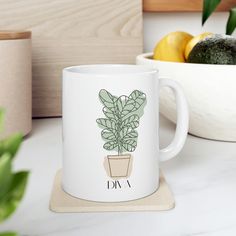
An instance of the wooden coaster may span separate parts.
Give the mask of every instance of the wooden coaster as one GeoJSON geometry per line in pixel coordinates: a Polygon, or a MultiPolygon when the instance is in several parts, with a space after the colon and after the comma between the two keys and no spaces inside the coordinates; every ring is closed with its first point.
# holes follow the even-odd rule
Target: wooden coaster
{"type": "Polygon", "coordinates": [[[110,203],[105,203],[90,201],[88,201],[73,197],[62,190],[61,185],[61,169],[56,174],[54,182],[50,202],[50,209],[55,212],[67,213],[78,212],[115,212],[120,211],[118,212],[125,211],[160,211],[172,209],[175,205],[173,196],[166,182],[162,173],[160,177],[160,184],[159,188],[156,192],[151,195],[147,196],[147,197],[136,200],[124,202],[110,203]]]}

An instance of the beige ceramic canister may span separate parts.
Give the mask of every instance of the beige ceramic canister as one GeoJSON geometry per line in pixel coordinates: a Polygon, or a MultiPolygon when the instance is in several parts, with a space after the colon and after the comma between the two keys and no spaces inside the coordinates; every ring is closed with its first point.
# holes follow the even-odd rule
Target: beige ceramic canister
{"type": "Polygon", "coordinates": [[[31,32],[25,31],[0,31],[0,108],[3,108],[5,112],[4,122],[4,126],[3,130],[0,134],[0,137],[5,137],[9,135],[20,131],[23,135],[27,135],[31,131],[32,125],[32,70],[31,47],[31,32]]]}

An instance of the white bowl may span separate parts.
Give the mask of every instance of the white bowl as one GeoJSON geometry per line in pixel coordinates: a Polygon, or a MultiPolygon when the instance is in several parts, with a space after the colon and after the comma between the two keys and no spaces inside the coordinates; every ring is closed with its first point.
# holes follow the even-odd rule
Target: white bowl
{"type": "MultiPolygon", "coordinates": [[[[169,62],[154,60],[152,58],[152,53],[148,53],[137,56],[136,61],[137,64],[145,64],[155,66],[159,71],[160,77],[165,77],[175,80],[182,86],[189,104],[190,116],[190,127],[189,132],[194,135],[210,139],[228,141],[236,141],[236,65],[219,65],[201,64],[185,63],[169,62]]],[[[160,112],[169,119],[174,122],[176,121],[176,113],[174,97],[170,89],[166,88],[161,92],[160,99],[160,112]]]]}

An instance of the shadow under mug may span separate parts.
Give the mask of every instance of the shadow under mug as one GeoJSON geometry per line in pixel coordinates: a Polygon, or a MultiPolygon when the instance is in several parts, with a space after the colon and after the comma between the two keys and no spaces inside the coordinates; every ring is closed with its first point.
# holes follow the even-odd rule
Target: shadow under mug
{"type": "Polygon", "coordinates": [[[105,202],[115,202],[139,199],[154,193],[159,188],[159,162],[167,160],[177,155],[184,145],[187,134],[189,117],[186,99],[180,86],[173,80],[158,78],[158,70],[148,66],[136,65],[118,65],[109,64],[105,65],[88,65],[68,67],[63,70],[63,163],[62,186],[65,191],[75,197],[87,200],[105,202]],[[177,124],[175,136],[170,145],[163,149],[159,150],[159,90],[165,86],[170,87],[175,94],[177,109],[177,124]]]}

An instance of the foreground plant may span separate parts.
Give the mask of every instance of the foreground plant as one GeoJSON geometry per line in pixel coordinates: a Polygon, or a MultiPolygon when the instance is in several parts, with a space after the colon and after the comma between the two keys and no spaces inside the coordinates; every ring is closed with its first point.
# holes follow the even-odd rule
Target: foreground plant
{"type": "MultiPolygon", "coordinates": [[[[14,213],[23,197],[27,183],[29,172],[25,171],[13,172],[12,169],[12,163],[21,144],[23,138],[21,134],[16,134],[0,141],[0,223],[4,221],[10,217],[14,213]]],[[[5,232],[0,234],[0,236],[15,236],[19,234],[13,232],[5,232]]],[[[0,110],[0,126],[2,129],[3,123],[3,112],[4,111],[0,110]]]]}

